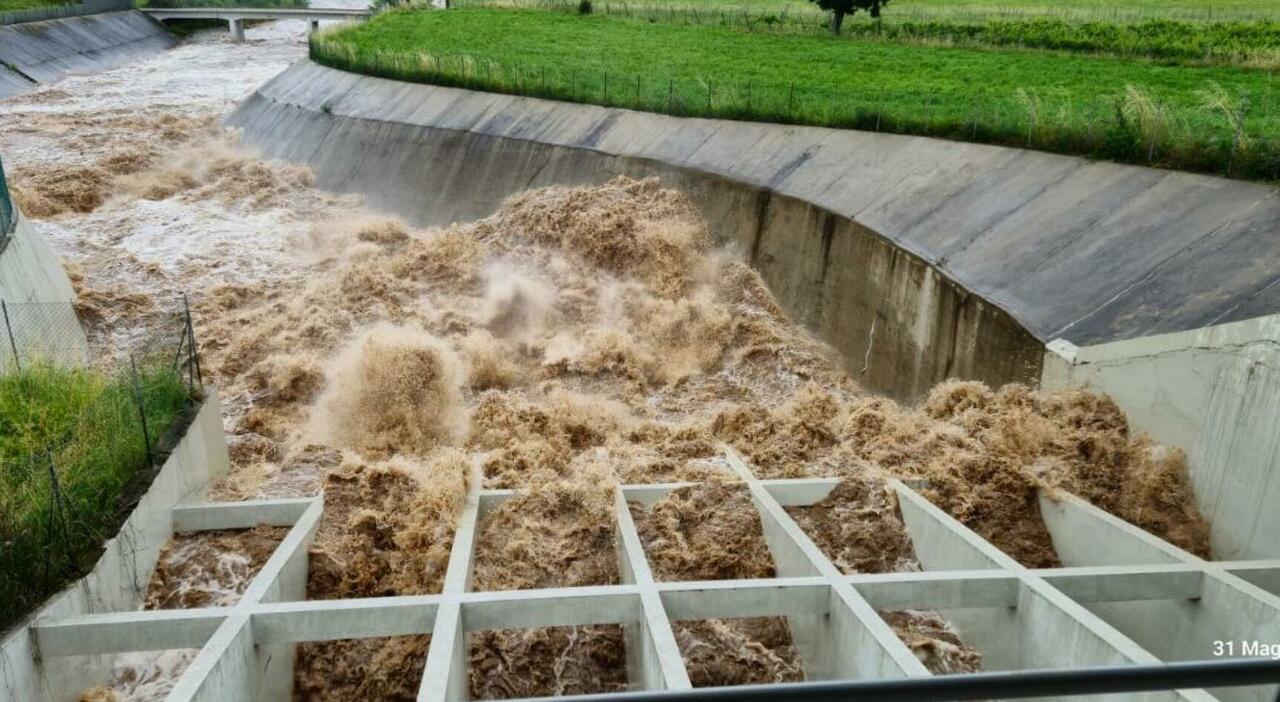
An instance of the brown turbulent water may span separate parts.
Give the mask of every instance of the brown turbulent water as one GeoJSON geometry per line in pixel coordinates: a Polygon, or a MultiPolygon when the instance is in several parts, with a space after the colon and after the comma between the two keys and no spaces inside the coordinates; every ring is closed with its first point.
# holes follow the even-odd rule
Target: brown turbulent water
{"type": "MultiPolygon", "coordinates": [[[[753,270],[714,248],[698,208],[652,179],[523,192],[485,220],[422,231],[362,208],[357,198],[318,191],[305,168],[259,162],[216,125],[220,113],[303,51],[300,29],[279,24],[237,47],[212,34],[129,69],[72,77],[35,93],[0,102],[0,142],[21,205],[67,261],[77,283],[80,308],[97,343],[128,343],[169,296],[190,290],[207,370],[224,400],[235,468],[214,499],[326,494],[326,510],[311,556],[308,598],[362,597],[439,592],[471,466],[478,464],[485,487],[525,490],[487,516],[477,544],[476,588],[501,589],[616,583],[609,500],[616,483],[692,481],[702,486],[673,493],[637,516],[654,570],[664,579],[770,577],[774,567],[749,501],[732,483],[719,446],[727,442],[745,455],[762,478],[828,476],[845,480],[825,503],[792,513],[846,573],[918,568],[883,477],[924,478],[925,496],[1029,567],[1059,564],[1035,498],[1039,488],[1067,489],[1196,553],[1207,553],[1207,526],[1193,507],[1182,455],[1132,433],[1114,402],[1086,392],[1040,393],[1027,388],[944,382],[915,408],[863,393],[826,347],[788,320],[753,270]]],[[[471,693],[488,698],[615,689],[625,684],[623,641],[616,626],[475,632],[470,641],[471,693]]],[[[414,697],[428,636],[308,644],[299,650],[295,694],[300,699],[398,699],[414,697]]],[[[784,618],[678,622],[677,640],[698,684],[798,679],[804,674],[784,618]]],[[[883,613],[907,643],[934,670],[972,670],[981,660],[936,616],[926,613],[883,613]]],[[[162,599],[184,596],[180,575],[162,599]]]]}
{"type": "MultiPolygon", "coordinates": [[[[263,567],[287,532],[285,528],[261,526],[253,529],[212,531],[175,535],[161,551],[143,597],[143,609],[150,610],[232,606],[238,602],[258,572],[263,567]]],[[[81,702],[124,702],[128,700],[160,700],[168,694],[181,673],[196,655],[196,650],[179,649],[167,651],[123,654],[116,661],[109,681],[84,692],[80,698],[81,702]]]]}

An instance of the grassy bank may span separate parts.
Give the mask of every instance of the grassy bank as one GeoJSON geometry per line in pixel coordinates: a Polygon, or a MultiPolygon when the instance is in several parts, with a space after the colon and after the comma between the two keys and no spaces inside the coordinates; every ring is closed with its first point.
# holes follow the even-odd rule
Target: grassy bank
{"type": "MultiPolygon", "coordinates": [[[[968,21],[1051,17],[1076,21],[1137,22],[1157,19],[1202,22],[1272,20],[1280,19],[1280,9],[1273,0],[893,0],[885,9],[885,19],[915,21],[940,19],[968,21]]],[[[723,12],[794,18],[806,16],[821,17],[824,13],[808,0],[610,0],[607,4],[626,7],[637,12],[669,13],[694,10],[709,14],[723,12]]],[[[534,8],[557,4],[561,0],[483,0],[486,4],[514,8],[534,8]]]]}
{"type": "Polygon", "coordinates": [[[154,445],[173,425],[188,403],[188,390],[181,377],[162,362],[141,366],[136,385],[130,375],[112,376],[93,371],[38,364],[0,374],[0,544],[0,629],[28,612],[69,581],[84,574],[98,558],[103,541],[111,537],[123,519],[126,502],[140,491],[150,476],[138,396],[145,411],[148,432],[154,445]]]}
{"type": "MultiPolygon", "coordinates": [[[[846,21],[842,34],[845,38],[941,46],[976,47],[1086,53],[1190,65],[1234,65],[1259,68],[1280,68],[1280,13],[1272,20],[1202,22],[1185,20],[1153,19],[1131,22],[1096,19],[1079,21],[1065,17],[1005,16],[963,18],[918,16],[895,7],[877,22],[861,14],[846,21]]],[[[592,2],[595,14],[665,23],[730,27],[754,32],[828,34],[828,17],[809,8],[786,8],[777,12],[717,6],[644,6],[620,0],[592,2]]],[[[579,3],[569,0],[541,0],[532,8],[577,14],[579,3]]],[[[499,7],[504,0],[452,0],[455,7],[499,7]]]]}
{"type": "Polygon", "coordinates": [[[448,12],[399,12],[383,14],[364,24],[313,37],[312,58],[329,66],[393,78],[677,114],[869,129],[1025,147],[1138,163],[1264,179],[1280,179],[1280,90],[1271,72],[1224,67],[1178,67],[1108,58],[993,51],[845,40],[816,35],[749,32],[731,27],[675,24],[595,15],[585,17],[545,11],[467,8],[448,12]]]}
{"type": "Polygon", "coordinates": [[[65,5],[74,3],[68,1],[50,0],[0,0],[0,13],[18,11],[39,8],[65,5]]]}

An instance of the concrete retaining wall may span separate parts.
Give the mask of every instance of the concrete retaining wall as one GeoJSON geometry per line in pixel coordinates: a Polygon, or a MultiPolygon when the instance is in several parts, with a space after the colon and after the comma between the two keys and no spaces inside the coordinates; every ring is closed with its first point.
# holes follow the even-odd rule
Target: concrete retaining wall
{"type": "Polygon", "coordinates": [[[51,82],[72,71],[89,71],[106,69],[174,46],[177,40],[158,22],[137,11],[126,11],[42,21],[0,27],[0,64],[6,64],[16,76],[0,77],[0,98],[21,92],[35,84],[51,82]]]}
{"type": "Polygon", "coordinates": [[[16,228],[8,244],[0,253],[0,298],[9,303],[43,302],[54,301],[66,302],[74,299],[75,293],[59,258],[52,248],[27,220],[19,215],[16,228]]]}
{"type": "MultiPolygon", "coordinates": [[[[161,548],[173,533],[171,507],[197,495],[213,480],[229,470],[229,458],[216,391],[209,387],[206,398],[189,428],[115,538],[108,542],[94,569],[88,575],[49,601],[35,616],[39,618],[62,618],[85,614],[138,610],[161,548]]],[[[64,701],[77,699],[83,690],[106,681],[111,668],[112,656],[74,656],[49,658],[42,666],[28,625],[6,633],[0,644],[0,702],[64,701]]]]}
{"type": "Polygon", "coordinates": [[[1197,501],[1212,525],[1213,548],[1217,560],[1280,558],[1280,510],[1273,508],[1280,500],[1280,375],[1280,314],[1201,329],[1079,348],[1064,342],[1053,342],[1045,359],[1042,386],[1051,389],[1081,385],[1109,393],[1127,413],[1133,425],[1161,441],[1187,450],[1197,501]]]}
{"type": "Polygon", "coordinates": [[[994,383],[1038,379],[1044,342],[1062,336],[1085,344],[1190,328],[1280,308],[1280,287],[1264,262],[1280,255],[1280,201],[1264,186],[1011,149],[852,131],[683,118],[397,82],[336,71],[303,61],[262,87],[228,119],[266,156],[310,165],[324,187],[363,193],[371,204],[425,225],[487,216],[511,193],[535,186],[600,182],[617,173],[659,176],[698,199],[719,241],[734,246],[760,271],[788,311],[836,347],[864,386],[911,400],[939,380],[958,375],[994,383]]]}
{"type": "Polygon", "coordinates": [[[0,322],[0,333],[4,343],[0,344],[0,370],[8,368],[14,357],[14,348],[23,359],[35,357],[76,365],[83,364],[87,359],[87,341],[72,302],[76,296],[59,257],[30,223],[19,214],[16,228],[6,246],[0,252],[0,298],[6,305],[5,316],[0,322]]]}

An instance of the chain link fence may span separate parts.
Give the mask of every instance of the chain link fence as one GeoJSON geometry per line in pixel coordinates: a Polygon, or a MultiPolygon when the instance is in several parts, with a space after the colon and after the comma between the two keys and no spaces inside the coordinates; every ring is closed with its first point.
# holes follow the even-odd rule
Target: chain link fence
{"type": "Polygon", "coordinates": [[[8,352],[0,355],[0,545],[0,629],[27,614],[52,594],[93,567],[106,540],[111,539],[183,433],[200,397],[203,379],[189,309],[184,298],[145,319],[145,332],[131,336],[127,345],[99,351],[87,345],[70,304],[3,303],[0,336],[8,352]],[[35,337],[40,343],[23,343],[35,337]]]}

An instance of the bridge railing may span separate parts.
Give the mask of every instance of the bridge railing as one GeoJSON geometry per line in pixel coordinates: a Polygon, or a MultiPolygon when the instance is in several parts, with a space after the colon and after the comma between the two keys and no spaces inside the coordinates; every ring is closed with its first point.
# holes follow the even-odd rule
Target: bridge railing
{"type": "Polygon", "coordinates": [[[16,227],[17,212],[10,197],[2,161],[0,164],[0,254],[6,247],[13,231],[16,227]]]}
{"type": "Polygon", "coordinates": [[[106,12],[126,11],[133,8],[133,0],[83,0],[82,2],[10,11],[0,12],[0,26],[95,14],[106,12]]]}
{"type": "Polygon", "coordinates": [[[139,9],[146,10],[157,10],[176,9],[180,10],[215,9],[230,9],[244,8],[267,9],[308,9],[310,0],[147,0],[138,4],[139,9]]]}

